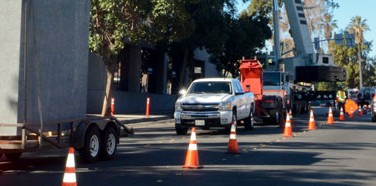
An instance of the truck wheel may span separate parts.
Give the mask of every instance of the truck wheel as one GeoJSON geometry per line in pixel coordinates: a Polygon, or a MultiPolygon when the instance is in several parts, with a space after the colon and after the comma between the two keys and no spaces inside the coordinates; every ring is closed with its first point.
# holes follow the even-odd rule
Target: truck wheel
{"type": "Polygon", "coordinates": [[[101,155],[101,159],[105,160],[109,160],[112,159],[116,151],[117,147],[117,135],[116,130],[112,127],[110,127],[105,129],[102,138],[101,155]]]}
{"type": "Polygon", "coordinates": [[[254,128],[254,120],[252,111],[251,110],[249,117],[246,118],[244,122],[244,126],[246,130],[253,130],[254,128]]]}
{"type": "Polygon", "coordinates": [[[84,162],[91,163],[95,162],[98,160],[99,156],[99,152],[101,148],[101,144],[100,137],[99,129],[96,127],[92,127],[86,132],[84,144],[84,148],[80,150],[80,154],[84,162]]]}
{"type": "Polygon", "coordinates": [[[181,124],[175,124],[175,129],[177,134],[180,135],[186,135],[188,130],[188,128],[186,127],[181,126],[181,124]]]}
{"type": "Polygon", "coordinates": [[[23,153],[20,152],[16,153],[4,153],[6,158],[11,161],[14,162],[12,161],[17,161],[20,157],[22,154],[23,153]]]}

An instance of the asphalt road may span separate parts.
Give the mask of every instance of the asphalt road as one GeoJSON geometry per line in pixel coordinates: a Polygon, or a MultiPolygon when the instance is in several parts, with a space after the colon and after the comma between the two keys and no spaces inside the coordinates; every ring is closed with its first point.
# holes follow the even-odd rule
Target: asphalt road
{"type": "MultiPolygon", "coordinates": [[[[318,129],[314,131],[307,131],[308,115],[294,118],[293,138],[283,138],[282,130],[276,126],[258,126],[252,131],[246,131],[239,126],[237,133],[237,138],[240,154],[226,154],[229,139],[229,135],[220,130],[197,130],[197,144],[200,164],[204,168],[191,170],[182,168],[191,135],[180,136],[176,135],[173,126],[173,120],[167,120],[129,124],[135,128],[135,134],[121,139],[115,159],[110,161],[102,161],[92,164],[81,163],[76,155],[76,173],[78,185],[179,185],[183,186],[210,185],[331,185],[376,185],[376,146],[375,137],[376,123],[370,123],[370,116],[364,116],[342,122],[337,122],[333,125],[325,125],[326,117],[322,109],[316,109],[318,114],[315,118],[318,129]]],[[[0,185],[61,185],[65,164],[67,150],[32,153],[25,153],[18,162],[12,163],[5,161],[0,162],[0,185]]]]}

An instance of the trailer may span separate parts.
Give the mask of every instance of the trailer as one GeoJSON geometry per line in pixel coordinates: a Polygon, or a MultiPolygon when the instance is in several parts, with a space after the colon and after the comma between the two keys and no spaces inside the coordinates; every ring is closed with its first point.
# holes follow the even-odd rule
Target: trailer
{"type": "Polygon", "coordinates": [[[128,132],[132,132],[114,117],[104,118],[87,115],[87,109],[89,37],[90,0],[83,0],[78,3],[74,0],[60,1],[4,1],[0,9],[0,67],[0,154],[4,154],[9,160],[17,160],[24,152],[43,151],[55,148],[65,148],[71,146],[78,150],[83,160],[87,162],[94,162],[100,159],[111,159],[115,154],[122,126],[128,132]]]}

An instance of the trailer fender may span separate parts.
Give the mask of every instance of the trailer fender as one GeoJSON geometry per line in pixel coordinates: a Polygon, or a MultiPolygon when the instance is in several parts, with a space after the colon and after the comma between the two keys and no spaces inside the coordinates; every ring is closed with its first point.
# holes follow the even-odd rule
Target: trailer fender
{"type": "Polygon", "coordinates": [[[90,125],[95,125],[95,123],[91,123],[88,121],[82,121],[78,123],[74,131],[73,140],[73,145],[76,149],[80,149],[84,147],[84,144],[85,134],[87,130],[90,125]]]}

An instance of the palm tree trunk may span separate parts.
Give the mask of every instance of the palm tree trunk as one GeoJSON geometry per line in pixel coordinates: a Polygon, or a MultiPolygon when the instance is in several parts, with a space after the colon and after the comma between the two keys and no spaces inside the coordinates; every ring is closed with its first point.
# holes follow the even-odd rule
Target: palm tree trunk
{"type": "Polygon", "coordinates": [[[358,55],[359,71],[359,84],[360,90],[363,86],[363,82],[362,73],[362,63],[361,50],[361,46],[359,43],[358,50],[358,55]]]}

